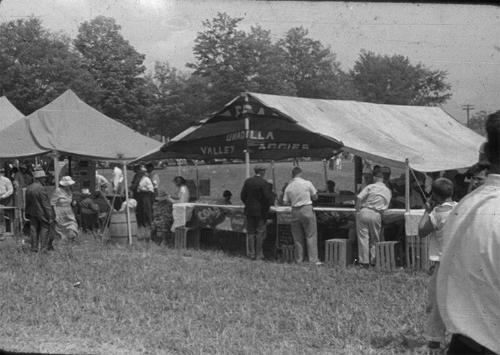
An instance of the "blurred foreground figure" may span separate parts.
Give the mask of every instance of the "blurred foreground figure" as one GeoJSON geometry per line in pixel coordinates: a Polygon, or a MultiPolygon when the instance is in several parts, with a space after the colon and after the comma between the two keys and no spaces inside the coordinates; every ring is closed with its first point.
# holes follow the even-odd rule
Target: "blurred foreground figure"
{"type": "Polygon", "coordinates": [[[450,215],[444,229],[443,236],[444,246],[438,274],[438,304],[440,313],[448,331],[453,334],[448,354],[489,354],[500,353],[500,223],[498,215],[500,211],[500,110],[488,116],[486,123],[487,143],[484,148],[490,167],[484,184],[463,198],[450,215]]]}

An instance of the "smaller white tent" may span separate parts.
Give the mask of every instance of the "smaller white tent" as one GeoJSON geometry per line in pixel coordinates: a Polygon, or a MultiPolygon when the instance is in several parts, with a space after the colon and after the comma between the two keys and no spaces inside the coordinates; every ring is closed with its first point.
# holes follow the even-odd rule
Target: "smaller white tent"
{"type": "Polygon", "coordinates": [[[23,117],[23,114],[3,95],[0,99],[0,131],[17,121],[19,119],[23,117]]]}

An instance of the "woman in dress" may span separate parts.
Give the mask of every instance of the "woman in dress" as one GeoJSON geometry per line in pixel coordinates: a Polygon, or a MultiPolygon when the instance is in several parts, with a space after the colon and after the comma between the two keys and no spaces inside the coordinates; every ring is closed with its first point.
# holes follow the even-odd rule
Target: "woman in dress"
{"type": "Polygon", "coordinates": [[[78,224],[72,207],[73,201],[73,197],[71,188],[76,182],[69,176],[64,176],[59,183],[59,187],[55,189],[51,199],[51,205],[53,206],[55,214],[55,233],[63,240],[67,240],[74,241],[78,236],[78,224]]]}
{"type": "Polygon", "coordinates": [[[186,180],[181,176],[178,176],[174,178],[174,183],[177,189],[177,196],[169,196],[168,200],[172,203],[185,203],[189,202],[190,197],[189,190],[186,184],[186,180]]]}

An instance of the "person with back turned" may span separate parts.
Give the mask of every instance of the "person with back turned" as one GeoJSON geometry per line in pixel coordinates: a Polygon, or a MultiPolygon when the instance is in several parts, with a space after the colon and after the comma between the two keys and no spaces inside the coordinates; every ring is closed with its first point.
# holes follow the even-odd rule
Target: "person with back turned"
{"type": "Polygon", "coordinates": [[[384,176],[382,171],[376,171],[373,176],[374,178],[374,183],[368,185],[357,195],[356,209],[357,213],[356,216],[358,243],[359,263],[364,267],[369,267],[369,264],[375,264],[375,243],[380,241],[380,234],[382,226],[382,213],[388,209],[392,196],[391,192],[384,182],[384,176]]]}
{"type": "Polygon", "coordinates": [[[302,171],[300,167],[296,167],[292,169],[292,179],[285,189],[283,200],[285,204],[290,204],[292,208],[292,213],[291,230],[294,241],[296,261],[303,262],[305,251],[307,250],[308,259],[310,263],[320,264],[318,257],[317,234],[317,226],[316,217],[313,208],[312,201],[317,200],[317,190],[311,182],[301,177],[302,171]]]}
{"type": "Polygon", "coordinates": [[[240,197],[245,206],[245,212],[247,223],[246,227],[247,231],[247,255],[251,258],[260,260],[264,258],[263,249],[263,243],[266,237],[266,227],[267,217],[270,207],[274,201],[274,195],[268,183],[264,178],[265,174],[265,168],[257,165],[254,169],[255,175],[245,181],[241,192],[240,197]]]}
{"type": "Polygon", "coordinates": [[[452,336],[448,354],[491,354],[500,353],[500,197],[500,110],[489,115],[486,121],[487,142],[484,148],[489,165],[488,174],[483,184],[461,200],[447,219],[443,232],[443,250],[437,277],[437,301],[440,314],[448,331],[452,336]]]}

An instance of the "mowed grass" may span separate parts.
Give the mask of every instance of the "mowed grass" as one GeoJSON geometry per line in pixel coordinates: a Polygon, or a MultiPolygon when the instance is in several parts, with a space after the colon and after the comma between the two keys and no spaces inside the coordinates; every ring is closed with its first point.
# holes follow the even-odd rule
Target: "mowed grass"
{"type": "Polygon", "coordinates": [[[121,245],[104,245],[86,238],[81,244],[68,248],[58,244],[54,252],[44,255],[31,254],[12,241],[0,242],[0,347],[8,350],[71,353],[128,354],[374,354],[423,353],[421,332],[423,328],[427,275],[404,272],[384,273],[355,268],[344,270],[315,266],[251,261],[244,258],[229,257],[217,251],[178,251],[154,244],[137,244],[130,247],[121,245]]]}

